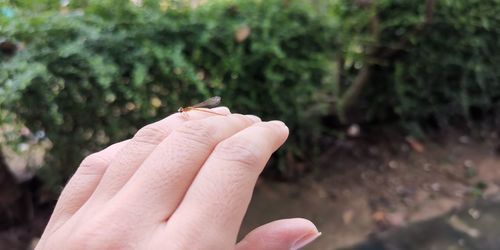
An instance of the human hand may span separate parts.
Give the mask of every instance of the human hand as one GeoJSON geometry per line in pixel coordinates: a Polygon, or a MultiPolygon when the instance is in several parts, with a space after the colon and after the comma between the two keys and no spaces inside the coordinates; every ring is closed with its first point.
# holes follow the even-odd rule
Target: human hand
{"type": "Polygon", "coordinates": [[[193,111],[186,115],[177,113],[140,129],[132,139],[114,144],[85,158],[63,191],[36,249],[234,249],[239,250],[262,249],[298,249],[321,235],[310,221],[300,218],[280,220],[263,225],[251,232],[240,242],[236,243],[238,231],[250,201],[256,180],[272,153],[283,144],[288,135],[288,128],[280,121],[262,122],[257,116],[231,114],[226,107],[211,109],[225,116],[193,111]]]}

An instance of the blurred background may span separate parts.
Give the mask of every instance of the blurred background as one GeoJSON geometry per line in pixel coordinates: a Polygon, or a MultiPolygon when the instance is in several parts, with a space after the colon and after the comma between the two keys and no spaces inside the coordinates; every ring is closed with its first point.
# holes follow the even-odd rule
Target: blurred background
{"type": "Polygon", "coordinates": [[[265,119],[282,119],[291,130],[289,140],[272,158],[258,183],[241,231],[243,235],[260,224],[287,217],[305,217],[316,223],[323,235],[307,249],[445,249],[500,249],[500,129],[500,1],[405,0],[137,0],[0,0],[0,249],[31,249],[41,234],[61,189],[85,155],[131,136],[141,126],[160,119],[184,106],[218,95],[233,112],[255,114],[265,119]]]}

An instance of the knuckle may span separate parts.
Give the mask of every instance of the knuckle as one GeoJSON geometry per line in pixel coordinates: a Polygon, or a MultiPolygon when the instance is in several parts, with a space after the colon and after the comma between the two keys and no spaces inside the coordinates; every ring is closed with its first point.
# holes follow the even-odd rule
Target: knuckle
{"type": "Polygon", "coordinates": [[[156,124],[151,124],[142,128],[137,132],[133,138],[133,140],[138,142],[150,144],[159,144],[166,136],[170,131],[166,128],[164,128],[156,124]]]}
{"type": "Polygon", "coordinates": [[[250,118],[245,115],[241,114],[231,114],[231,115],[227,117],[232,118],[246,123],[250,123],[253,121],[250,118]]]}
{"type": "Polygon", "coordinates": [[[229,139],[219,144],[216,149],[214,156],[220,159],[233,162],[237,164],[249,167],[253,167],[261,162],[261,152],[259,148],[253,143],[248,140],[241,138],[232,138],[234,139],[229,139]]]}
{"type": "Polygon", "coordinates": [[[101,153],[94,153],[85,157],[83,161],[81,162],[80,167],[81,168],[89,168],[87,167],[94,168],[104,167],[107,165],[107,161],[99,154],[101,153]]]}
{"type": "Polygon", "coordinates": [[[192,142],[196,142],[200,144],[210,144],[216,141],[215,139],[216,127],[211,123],[200,120],[190,121],[184,123],[177,131],[181,136],[192,142]]]}

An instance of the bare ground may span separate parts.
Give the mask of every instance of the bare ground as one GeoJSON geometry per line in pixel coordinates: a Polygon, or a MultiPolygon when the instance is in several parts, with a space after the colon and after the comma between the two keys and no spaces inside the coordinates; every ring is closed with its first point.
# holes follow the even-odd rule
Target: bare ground
{"type": "MultiPolygon", "coordinates": [[[[261,224],[278,219],[292,217],[303,217],[313,220],[323,234],[319,239],[306,249],[336,249],[362,242],[386,231],[403,231],[413,223],[431,219],[474,203],[478,200],[487,200],[500,194],[500,158],[495,150],[498,146],[496,132],[474,138],[454,133],[428,143],[411,140],[389,141],[380,140],[372,143],[351,141],[332,148],[317,161],[317,171],[295,183],[284,183],[266,180],[261,180],[256,188],[252,202],[243,224],[242,235],[261,224]]],[[[471,208],[469,212],[473,217],[481,213],[471,208]]],[[[415,249],[429,249],[426,247],[418,248],[419,241],[415,239],[415,249]]],[[[420,234],[433,234],[432,230],[420,234]]]]}

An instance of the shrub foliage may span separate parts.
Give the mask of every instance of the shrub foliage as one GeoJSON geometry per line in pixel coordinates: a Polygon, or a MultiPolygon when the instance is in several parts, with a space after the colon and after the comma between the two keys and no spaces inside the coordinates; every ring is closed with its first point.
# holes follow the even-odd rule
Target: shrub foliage
{"type": "Polygon", "coordinates": [[[32,5],[17,9],[15,19],[0,18],[2,43],[8,42],[17,46],[15,54],[2,50],[0,78],[0,104],[18,117],[33,130],[44,130],[54,145],[46,168],[59,182],[68,177],[85,154],[132,135],[140,126],[174,112],[179,107],[216,95],[223,96],[223,103],[236,112],[257,114],[266,119],[283,119],[291,129],[291,137],[274,162],[282,176],[292,176],[298,171],[291,162],[311,160],[319,138],[326,130],[333,131],[338,129],[323,127],[319,119],[326,115],[335,115],[343,123],[397,120],[412,133],[419,133],[419,127],[430,120],[441,126],[458,117],[469,121],[476,113],[491,114],[498,105],[500,97],[499,71],[494,69],[500,60],[500,20],[496,14],[500,11],[500,1],[409,1],[345,1],[253,0],[249,1],[218,1],[193,9],[187,8],[178,1],[145,1],[142,7],[111,1],[72,1],[74,5],[61,10],[48,7],[34,14],[32,5]]]}
{"type": "Polygon", "coordinates": [[[334,48],[333,35],[328,24],[315,14],[310,6],[296,1],[288,4],[278,1],[244,1],[233,4],[220,3],[191,10],[180,8],[161,12],[152,8],[127,6],[108,14],[108,8],[93,5],[85,14],[50,12],[10,23],[3,30],[4,35],[26,46],[14,56],[3,60],[1,78],[4,83],[2,90],[18,95],[14,100],[10,93],[5,102],[32,130],[44,130],[53,143],[52,156],[47,162],[65,178],[70,175],[84,155],[105,145],[131,135],[139,127],[176,111],[178,107],[200,101],[214,95],[222,96],[223,105],[230,107],[233,112],[254,113],[265,119],[282,119],[287,123],[293,134],[288,145],[295,156],[300,158],[303,151],[298,149],[311,145],[317,136],[319,111],[310,109],[316,105],[314,97],[321,88],[327,70],[325,66],[334,48]]]}

